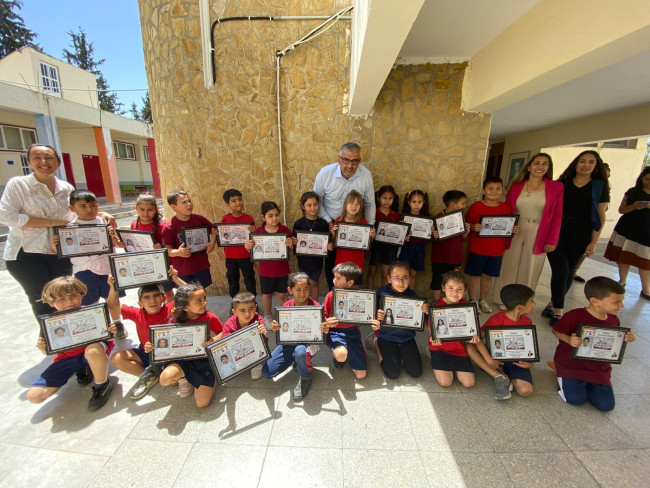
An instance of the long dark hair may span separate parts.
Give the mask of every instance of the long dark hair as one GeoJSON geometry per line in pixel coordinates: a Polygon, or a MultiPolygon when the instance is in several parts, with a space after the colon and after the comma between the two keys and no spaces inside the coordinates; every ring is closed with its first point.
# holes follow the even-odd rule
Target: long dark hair
{"type": "Polygon", "coordinates": [[[643,190],[643,177],[649,174],[650,174],[650,166],[646,166],[642,171],[636,181],[635,186],[636,189],[643,190]]]}
{"type": "Polygon", "coordinates": [[[176,323],[180,323],[188,321],[189,317],[184,308],[188,306],[190,302],[193,293],[205,289],[199,283],[190,283],[178,288],[174,296],[174,307],[171,313],[176,323]]]}
{"type": "Polygon", "coordinates": [[[381,187],[375,193],[375,203],[378,208],[380,203],[379,198],[385,193],[391,193],[393,196],[393,201],[390,207],[394,212],[399,212],[399,197],[395,191],[394,187],[391,185],[385,185],[381,187]]]}
{"type": "MultiPolygon", "coordinates": [[[[135,206],[141,203],[152,204],[156,209],[155,213],[153,217],[153,222],[154,236],[158,244],[162,242],[161,236],[159,230],[159,223],[161,218],[158,207],[156,197],[149,193],[143,193],[137,196],[135,206]]],[[[139,214],[136,221],[136,228],[139,229],[140,221],[139,214]]]]}
{"type": "Polygon", "coordinates": [[[409,202],[413,197],[418,195],[423,197],[424,202],[422,208],[420,212],[420,216],[429,216],[429,206],[428,193],[421,190],[417,189],[407,193],[404,200],[402,212],[405,214],[411,213],[409,202]]]}
{"type": "Polygon", "coordinates": [[[596,165],[591,175],[591,179],[599,179],[608,182],[607,172],[602,159],[598,152],[591,150],[585,150],[576,156],[570,164],[558,178],[558,181],[572,180],[577,175],[576,168],[579,161],[585,154],[592,154],[596,159],[596,165]]]}

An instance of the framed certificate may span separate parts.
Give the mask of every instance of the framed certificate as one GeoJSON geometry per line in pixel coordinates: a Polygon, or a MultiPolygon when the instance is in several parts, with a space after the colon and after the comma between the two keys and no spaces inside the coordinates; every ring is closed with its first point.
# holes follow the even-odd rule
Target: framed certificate
{"type": "Polygon", "coordinates": [[[322,306],[302,306],[298,307],[275,307],[275,319],[280,325],[280,330],[276,331],[276,340],[277,344],[317,344],[324,343],[324,335],[320,329],[321,323],[325,321],[324,310],[322,306]]]}
{"type": "Polygon", "coordinates": [[[41,330],[46,342],[46,351],[48,355],[62,352],[91,344],[100,341],[108,340],[112,337],[108,331],[109,317],[106,302],[75,309],[39,316],[41,330]]]}
{"type": "Polygon", "coordinates": [[[465,223],[462,209],[445,214],[434,219],[436,230],[438,233],[438,240],[445,240],[465,233],[465,223]]]}
{"type": "Polygon", "coordinates": [[[191,254],[195,254],[205,252],[210,239],[210,228],[207,226],[196,226],[192,227],[185,227],[181,228],[181,239],[185,246],[191,250],[191,254]]]}
{"type": "Polygon", "coordinates": [[[375,241],[398,246],[403,245],[411,228],[411,224],[391,221],[379,220],[377,223],[377,227],[375,241]]]}
{"type": "Polygon", "coordinates": [[[149,341],[153,344],[154,348],[150,355],[150,361],[154,364],[191,359],[206,358],[206,353],[203,345],[209,338],[209,322],[194,322],[190,323],[182,323],[153,325],[149,327],[149,341]]]}
{"type": "Polygon", "coordinates": [[[572,358],[577,359],[620,364],[622,361],[626,345],[624,338],[627,332],[631,330],[630,328],[605,326],[592,324],[580,323],[576,333],[582,342],[580,346],[572,349],[572,358]]]}
{"type": "Polygon", "coordinates": [[[410,231],[412,237],[424,239],[432,239],[432,227],[434,223],[433,219],[428,218],[424,218],[406,214],[404,215],[402,220],[406,223],[412,224],[410,231]]]}
{"type": "Polygon", "coordinates": [[[116,231],[121,241],[125,243],[125,252],[137,252],[154,250],[155,243],[153,233],[145,231],[131,230],[123,230],[117,229],[116,231]]]}
{"type": "Polygon", "coordinates": [[[422,311],[422,306],[426,303],[425,299],[418,297],[401,297],[386,294],[382,295],[380,308],[385,312],[384,320],[381,321],[381,326],[395,328],[406,329],[414,331],[421,331],[424,329],[425,315],[422,311]]]}
{"type": "Polygon", "coordinates": [[[335,240],[335,246],[337,247],[358,250],[369,250],[370,242],[370,231],[375,227],[369,224],[361,224],[341,222],[337,222],[337,228],[335,240]]]}
{"type": "Polygon", "coordinates": [[[207,345],[205,349],[210,363],[218,383],[221,385],[231,380],[239,375],[268,360],[270,353],[265,338],[257,330],[259,323],[256,322],[250,325],[207,345]]]}
{"type": "Polygon", "coordinates": [[[493,359],[503,362],[540,362],[536,333],[536,329],[534,325],[529,326],[489,326],[485,327],[485,343],[493,359]]]}
{"type": "Polygon", "coordinates": [[[476,303],[466,303],[468,304],[431,305],[429,310],[432,338],[443,341],[461,341],[468,340],[478,334],[479,324],[478,312],[476,303]]]}
{"type": "Polygon", "coordinates": [[[341,323],[362,324],[370,324],[375,317],[376,305],[376,295],[374,290],[358,290],[334,288],[332,298],[332,315],[339,319],[341,323]]]}
{"type": "Polygon", "coordinates": [[[513,229],[518,224],[519,214],[514,214],[512,215],[485,215],[481,216],[480,223],[482,227],[478,234],[478,237],[506,237],[510,238],[514,236],[513,229]]]}
{"type": "Polygon", "coordinates": [[[296,255],[302,256],[326,257],[328,252],[327,247],[329,239],[329,233],[323,232],[306,232],[298,231],[296,234],[297,241],[296,250],[296,255]]]}
{"type": "Polygon", "coordinates": [[[142,286],[146,284],[155,284],[167,282],[171,280],[169,273],[169,259],[166,249],[157,249],[150,251],[112,254],[108,256],[112,275],[115,277],[114,288],[119,291],[142,286]]]}
{"type": "Polygon", "coordinates": [[[251,233],[250,237],[254,242],[254,246],[250,253],[252,262],[265,261],[288,261],[288,248],[286,244],[288,233],[275,233],[271,234],[265,233],[251,233]]]}
{"type": "Polygon", "coordinates": [[[219,247],[230,247],[243,246],[249,239],[250,227],[251,223],[214,223],[214,228],[217,229],[217,243],[219,247]]]}
{"type": "Polygon", "coordinates": [[[79,224],[81,225],[54,226],[53,231],[60,239],[57,249],[57,256],[60,258],[66,258],[78,256],[106,254],[113,252],[112,242],[108,232],[108,225],[104,224],[79,224]]]}

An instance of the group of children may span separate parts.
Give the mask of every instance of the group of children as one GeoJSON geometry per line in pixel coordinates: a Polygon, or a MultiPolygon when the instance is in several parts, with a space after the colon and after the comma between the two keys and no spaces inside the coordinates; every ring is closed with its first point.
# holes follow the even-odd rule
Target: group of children
{"type": "MultiPolygon", "coordinates": [[[[138,218],[130,228],[152,232],[157,247],[168,248],[173,286],[145,285],[138,290],[138,308],[121,305],[108,270],[106,256],[83,257],[74,269],[75,276],[55,279],[43,289],[43,300],[61,312],[97,302],[100,296],[106,299],[113,322],[108,329],[119,339],[127,336],[120,319],[135,321],[140,346],[115,352],[110,361],[116,368],[140,377],[130,398],[141,399],[158,380],[162,386],[177,384],[181,398],[193,395],[198,408],[210,405],[216,380],[206,358],[173,362],[157,368],[149,364],[149,354],[153,349],[148,332],[150,325],[199,321],[210,322],[211,342],[256,322],[260,334],[267,334],[267,324],[272,331],[280,328],[271,315],[273,293],[284,306],[317,305],[323,258],[311,256],[298,256],[299,272],[291,274],[288,261],[268,261],[257,263],[262,295],[263,316],[257,312],[255,269],[249,255],[255,243],[250,239],[244,246],[224,248],[232,314],[224,324],[208,309],[205,288],[212,283],[208,254],[216,248],[216,232],[213,228],[205,253],[194,253],[182,243],[182,228],[212,224],[207,218],[193,213],[192,201],[185,191],[172,191],[166,198],[175,215],[165,223],[161,223],[155,197],[141,194],[136,203],[138,218]],[[240,272],[248,292],[239,292],[240,272]]],[[[500,178],[487,178],[483,184],[483,199],[472,205],[467,213],[465,233],[439,242],[437,230],[433,226],[432,273],[433,306],[463,303],[466,291],[482,312],[492,312],[485,300],[493,277],[498,276],[506,238],[476,239],[481,215],[511,214],[509,206],[499,201],[504,189],[500,178]],[[466,274],[460,272],[463,239],[470,235],[466,274]],[[482,288],[477,298],[479,280],[482,288]]],[[[475,386],[474,364],[494,378],[496,399],[509,399],[512,388],[522,396],[532,395],[531,362],[499,363],[491,358],[482,338],[485,325],[525,325],[533,323],[525,316],[534,310],[534,291],[522,285],[507,285],[500,294],[506,310],[493,315],[470,341],[444,341],[429,338],[427,352],[436,381],[442,386],[450,386],[455,376],[466,389],[475,386]]],[[[375,349],[382,370],[388,378],[398,378],[401,369],[414,378],[422,375],[422,362],[413,331],[380,326],[386,315],[379,309],[372,322],[373,334],[363,343],[358,326],[340,321],[333,312],[331,290],[324,299],[325,320],[320,326],[338,369],[348,362],[357,380],[365,378],[367,367],[366,348],[375,349]]],[[[313,192],[303,193],[300,202],[304,216],[294,223],[293,232],[281,223],[280,209],[274,202],[266,201],[261,206],[262,225],[256,228],[254,219],[243,211],[242,193],[232,188],[222,195],[230,212],[221,221],[225,223],[247,223],[254,233],[286,233],[286,245],[292,249],[297,243],[295,232],[331,232],[334,238],[339,222],[364,224],[362,195],[352,190],[345,199],[341,216],[330,225],[318,216],[319,196],[313,192]]],[[[95,411],[107,402],[112,387],[107,379],[109,355],[114,342],[106,341],[58,354],[28,392],[28,400],[39,403],[53,394],[76,372],[79,384],[96,383],[88,408],[95,411]]],[[[574,314],[568,314],[552,330],[561,342],[555,355],[561,395],[569,404],[589,401],[602,410],[614,408],[609,364],[570,359],[570,348],[576,342],[574,314]]],[[[372,289],[378,263],[386,282],[377,292],[378,304],[382,295],[415,296],[413,286],[418,271],[423,271],[426,240],[411,238],[397,251],[397,247],[382,243],[373,243],[366,285],[372,289]]],[[[311,358],[319,349],[314,345],[279,345],[265,364],[251,370],[251,378],[273,378],[294,364],[301,377],[293,392],[297,401],[307,395],[311,382],[311,358]]],[[[605,277],[587,282],[585,292],[590,304],[581,319],[617,325],[624,290],[605,277]]],[[[333,288],[358,288],[362,282],[365,251],[335,248],[331,238],[327,250],[336,252],[333,288]]],[[[98,220],[97,202],[91,192],[73,192],[69,202],[82,224],[98,220]]],[[[397,195],[391,186],[383,186],[377,193],[376,220],[399,220],[397,195]]],[[[402,213],[428,218],[428,195],[418,189],[407,194],[402,213]]],[[[435,217],[466,208],[467,197],[462,191],[450,190],[442,196],[446,208],[435,217]]],[[[116,246],[124,247],[112,228],[108,230],[116,246]]],[[[39,337],[38,348],[45,350],[45,340],[39,337]]],[[[635,340],[631,331],[624,340],[635,340]]],[[[426,303],[421,312],[429,313],[426,303]]]]}

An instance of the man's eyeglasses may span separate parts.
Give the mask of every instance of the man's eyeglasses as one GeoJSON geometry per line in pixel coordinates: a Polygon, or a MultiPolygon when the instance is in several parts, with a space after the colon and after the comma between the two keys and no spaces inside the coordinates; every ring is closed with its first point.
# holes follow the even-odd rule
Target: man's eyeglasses
{"type": "Polygon", "coordinates": [[[360,159],[350,159],[340,156],[339,157],[339,158],[343,164],[351,164],[355,166],[360,164],[360,159]]]}

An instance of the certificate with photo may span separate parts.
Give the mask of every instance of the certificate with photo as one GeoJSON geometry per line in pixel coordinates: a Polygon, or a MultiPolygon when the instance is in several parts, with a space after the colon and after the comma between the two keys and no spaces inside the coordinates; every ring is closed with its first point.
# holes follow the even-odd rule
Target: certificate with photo
{"type": "Polygon", "coordinates": [[[271,234],[265,233],[251,233],[250,237],[254,242],[254,246],[250,253],[252,262],[265,261],[288,261],[288,249],[286,242],[288,235],[287,233],[275,233],[271,234]]]}
{"type": "Polygon", "coordinates": [[[443,341],[462,341],[469,340],[478,333],[480,321],[479,323],[477,305],[474,303],[466,303],[468,304],[431,305],[429,310],[432,338],[443,341]]]}
{"type": "Polygon", "coordinates": [[[327,247],[329,239],[329,234],[325,232],[307,232],[297,231],[296,236],[297,241],[296,250],[296,255],[320,257],[326,257],[328,252],[327,247]]]}
{"type": "Polygon", "coordinates": [[[125,252],[137,252],[154,250],[155,243],[153,233],[145,231],[131,230],[125,230],[117,229],[116,231],[121,241],[125,243],[125,252]]]}
{"type": "Polygon", "coordinates": [[[375,240],[379,242],[399,246],[403,245],[411,228],[411,224],[400,222],[378,220],[375,240]]]}
{"type": "Polygon", "coordinates": [[[191,249],[191,254],[195,254],[205,252],[210,240],[211,231],[209,226],[194,226],[192,227],[185,227],[181,228],[181,240],[185,245],[185,247],[191,249]]]}
{"type": "Polygon", "coordinates": [[[335,240],[335,247],[359,250],[369,250],[370,244],[370,233],[374,226],[369,224],[358,224],[354,223],[338,222],[335,240]]]}
{"type": "Polygon", "coordinates": [[[435,226],[438,233],[438,240],[442,240],[449,239],[456,236],[464,234],[466,230],[463,212],[462,210],[458,210],[440,216],[435,218],[435,226]]]}
{"type": "Polygon", "coordinates": [[[173,361],[188,360],[207,357],[204,347],[205,342],[209,339],[209,322],[202,322],[180,323],[155,325],[149,326],[149,342],[155,347],[150,354],[150,361],[154,364],[158,364],[173,361]]]}
{"type": "Polygon", "coordinates": [[[388,294],[382,295],[380,309],[384,311],[384,319],[381,323],[381,327],[387,327],[405,329],[416,331],[421,331],[424,329],[425,315],[422,311],[422,306],[426,303],[425,299],[418,297],[393,296],[388,294]]]}
{"type": "Polygon", "coordinates": [[[107,254],[113,252],[112,242],[108,232],[108,225],[104,224],[78,224],[80,225],[56,226],[53,227],[54,234],[59,236],[59,243],[57,246],[57,254],[59,258],[65,258],[90,255],[107,254]]]}
{"type": "Polygon", "coordinates": [[[630,331],[630,328],[605,326],[592,324],[581,323],[578,327],[576,334],[581,340],[581,345],[572,349],[572,358],[577,359],[620,364],[622,361],[627,343],[624,340],[626,333],[630,331]]]}
{"type": "Polygon", "coordinates": [[[119,291],[142,286],[146,284],[157,284],[167,282],[171,280],[169,273],[169,261],[168,254],[166,249],[158,249],[150,251],[112,254],[108,256],[111,270],[111,274],[115,277],[114,288],[119,291]]]}
{"type": "Polygon", "coordinates": [[[39,316],[41,330],[46,342],[46,351],[48,355],[66,351],[102,341],[108,340],[112,337],[108,331],[109,320],[108,307],[106,302],[75,309],[39,316]]]}
{"type": "Polygon", "coordinates": [[[219,247],[230,247],[243,246],[249,239],[250,227],[251,223],[214,223],[214,227],[217,231],[217,243],[219,247]]]}
{"type": "Polygon", "coordinates": [[[275,307],[275,320],[280,324],[280,330],[276,331],[276,340],[277,344],[317,344],[324,343],[324,335],[320,329],[321,323],[325,321],[324,311],[322,306],[300,306],[296,307],[275,307]]]}
{"type": "Polygon", "coordinates": [[[432,237],[432,227],[434,223],[433,219],[428,218],[424,218],[411,215],[405,214],[402,220],[406,223],[412,224],[411,225],[410,233],[411,231],[411,237],[430,240],[432,237]]]}
{"type": "Polygon", "coordinates": [[[218,383],[221,385],[231,380],[239,375],[268,360],[270,353],[264,336],[258,332],[259,322],[250,325],[209,344],[205,348],[210,363],[218,383]]]}
{"type": "Polygon", "coordinates": [[[335,316],[341,323],[352,324],[371,324],[375,317],[376,307],[376,295],[374,290],[357,290],[334,288],[332,298],[332,307],[331,316],[335,316]]]}
{"type": "Polygon", "coordinates": [[[518,224],[519,214],[514,214],[512,215],[483,215],[480,220],[481,228],[478,234],[478,237],[507,237],[509,238],[514,237],[513,228],[518,224]]]}
{"type": "Polygon", "coordinates": [[[492,359],[503,362],[540,362],[535,325],[528,326],[489,326],[485,327],[485,343],[490,353],[492,359]]]}

